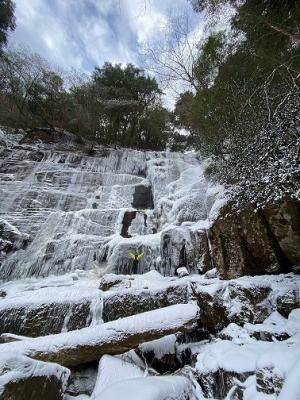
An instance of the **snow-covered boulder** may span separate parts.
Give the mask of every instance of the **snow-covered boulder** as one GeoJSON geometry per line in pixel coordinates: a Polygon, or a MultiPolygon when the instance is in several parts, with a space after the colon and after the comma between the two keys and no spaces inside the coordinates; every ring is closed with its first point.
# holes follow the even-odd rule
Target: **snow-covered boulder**
{"type": "Polygon", "coordinates": [[[201,311],[200,318],[201,325],[213,333],[220,331],[231,322],[241,325],[247,322],[254,324],[262,323],[268,317],[277,309],[278,298],[280,301],[281,307],[277,310],[286,309],[292,310],[299,307],[299,302],[291,303],[289,293],[299,292],[300,282],[300,276],[292,274],[283,275],[271,275],[248,277],[243,277],[227,281],[216,278],[196,281],[192,286],[193,293],[197,299],[201,311]],[[285,299],[289,304],[285,307],[285,299]]]}
{"type": "Polygon", "coordinates": [[[193,388],[190,382],[187,378],[178,376],[161,376],[157,377],[150,377],[122,380],[108,387],[97,396],[92,399],[95,400],[111,400],[115,399],[130,400],[140,400],[141,398],[144,400],[196,400],[196,399],[193,393],[193,388]]]}
{"type": "Polygon", "coordinates": [[[189,275],[189,273],[186,267],[178,267],[176,271],[178,276],[181,278],[182,278],[189,275]]]}
{"type": "Polygon", "coordinates": [[[164,282],[162,276],[157,273],[161,278],[161,282],[157,281],[157,285],[147,283],[146,280],[143,286],[138,286],[136,281],[134,279],[128,280],[128,284],[127,288],[121,287],[120,290],[112,291],[108,291],[103,294],[103,321],[110,321],[136,314],[169,306],[176,304],[184,304],[189,302],[190,298],[190,292],[188,282],[164,282]]]}
{"type": "Polygon", "coordinates": [[[102,393],[106,388],[120,381],[125,380],[144,377],[145,373],[141,368],[132,363],[127,362],[119,358],[108,355],[104,355],[99,362],[98,373],[95,387],[91,397],[91,400],[101,399],[102,393]]]}
{"type": "Polygon", "coordinates": [[[1,352],[0,357],[0,398],[3,400],[10,400],[14,399],[23,400],[44,400],[63,399],[63,395],[66,389],[68,380],[70,373],[68,369],[56,364],[34,360],[28,357],[12,353],[1,352]]]}
{"type": "Polygon", "coordinates": [[[18,352],[21,354],[25,354],[43,361],[50,361],[57,362],[66,366],[75,366],[100,359],[105,354],[120,354],[136,347],[143,342],[158,339],[164,336],[178,332],[191,332],[197,325],[197,321],[199,314],[199,309],[197,305],[193,304],[178,304],[173,306],[147,312],[110,322],[98,325],[63,333],[3,344],[1,346],[1,351],[18,352]]]}
{"type": "Polygon", "coordinates": [[[138,350],[142,353],[148,364],[158,372],[163,373],[174,371],[181,367],[181,363],[177,357],[176,350],[176,342],[177,340],[176,335],[169,335],[160,339],[144,343],[139,346],[138,350]]]}

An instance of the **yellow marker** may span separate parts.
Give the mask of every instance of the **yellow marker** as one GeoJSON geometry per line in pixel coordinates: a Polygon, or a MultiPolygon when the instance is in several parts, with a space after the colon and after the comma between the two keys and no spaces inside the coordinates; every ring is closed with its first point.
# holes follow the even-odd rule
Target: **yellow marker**
{"type": "Polygon", "coordinates": [[[133,260],[138,261],[144,256],[144,252],[143,252],[139,254],[134,254],[130,252],[128,254],[133,260]]]}

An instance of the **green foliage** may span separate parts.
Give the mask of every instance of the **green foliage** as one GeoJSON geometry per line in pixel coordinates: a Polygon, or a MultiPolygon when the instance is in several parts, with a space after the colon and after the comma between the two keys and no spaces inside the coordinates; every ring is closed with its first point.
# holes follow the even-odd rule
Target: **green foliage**
{"type": "Polygon", "coordinates": [[[14,30],[16,26],[15,19],[14,15],[15,5],[11,0],[0,0],[0,54],[1,56],[2,49],[7,43],[7,36],[9,31],[13,31],[14,30]]]}
{"type": "Polygon", "coordinates": [[[201,47],[196,72],[196,76],[200,84],[196,94],[186,93],[181,96],[176,105],[175,112],[179,123],[192,131],[195,145],[205,153],[224,157],[229,153],[233,141],[249,141],[271,120],[273,116],[283,104],[291,90],[298,86],[300,73],[299,31],[300,5],[295,1],[273,1],[247,0],[241,4],[236,1],[216,2],[212,0],[193,1],[194,10],[216,12],[218,7],[226,4],[236,7],[236,13],[231,21],[232,29],[231,33],[226,35],[222,32],[211,34],[201,47]]]}
{"type": "Polygon", "coordinates": [[[0,113],[0,124],[14,127],[33,128],[37,126],[62,128],[74,132],[87,140],[107,145],[135,147],[136,148],[164,149],[168,139],[168,127],[169,115],[168,111],[162,108],[160,100],[161,92],[155,79],[146,76],[142,70],[130,64],[123,68],[118,64],[105,63],[102,68],[96,68],[91,78],[77,80],[66,87],[63,76],[59,72],[54,70],[40,57],[25,50],[7,51],[0,61],[0,73],[3,78],[0,88],[0,98],[2,102],[0,113]]]}

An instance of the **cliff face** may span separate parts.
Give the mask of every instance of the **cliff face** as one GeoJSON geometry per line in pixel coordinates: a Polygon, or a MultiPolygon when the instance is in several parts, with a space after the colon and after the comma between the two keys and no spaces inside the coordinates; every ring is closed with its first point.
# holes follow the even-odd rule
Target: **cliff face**
{"type": "Polygon", "coordinates": [[[207,187],[200,162],[195,154],[162,153],[94,148],[92,152],[77,142],[72,135],[42,131],[16,137],[9,135],[9,139],[1,148],[0,216],[1,256],[0,278],[5,280],[33,276],[47,276],[51,274],[61,274],[79,269],[92,269],[129,272],[128,251],[144,251],[145,255],[140,264],[140,273],[152,268],[163,269],[166,274],[173,274],[174,268],[179,265],[183,244],[188,249],[191,266],[196,269],[202,256],[197,249],[194,255],[193,245],[197,245],[197,236],[185,227],[169,229],[188,220],[191,224],[206,217],[205,195],[207,187]],[[172,238],[174,251],[166,243],[166,236],[160,234],[167,227],[172,238]]]}
{"type": "Polygon", "coordinates": [[[78,270],[96,270],[101,273],[107,272],[128,273],[133,269],[127,252],[145,252],[139,266],[139,274],[155,268],[164,275],[173,275],[177,266],[188,265],[191,272],[204,272],[215,266],[223,278],[230,279],[244,275],[288,272],[300,263],[300,223],[299,202],[288,197],[274,204],[270,204],[259,211],[250,206],[239,213],[233,212],[229,202],[215,214],[217,190],[209,186],[204,176],[202,163],[194,153],[146,152],[124,149],[118,150],[96,147],[92,150],[77,142],[71,134],[46,131],[25,134],[2,136],[0,175],[0,278],[6,280],[35,276],[57,275],[78,270]]]}
{"type": "Polygon", "coordinates": [[[211,252],[214,265],[218,270],[222,277],[226,279],[231,279],[238,276],[284,273],[291,272],[295,266],[300,265],[300,201],[287,197],[277,202],[265,205],[262,209],[256,210],[251,206],[238,213],[232,211],[229,203],[221,209],[218,217],[212,224],[209,230],[209,237],[211,245],[211,252]]]}
{"type": "Polygon", "coordinates": [[[132,378],[130,371],[138,372],[137,380],[131,379],[132,393],[140,393],[148,385],[153,398],[166,399],[170,393],[170,385],[176,389],[174,399],[232,398],[237,399],[279,394],[289,391],[289,396],[277,399],[297,398],[295,382],[299,380],[299,368],[296,362],[299,358],[300,306],[300,277],[292,272],[300,262],[300,233],[299,202],[289,197],[258,210],[250,206],[239,212],[234,211],[222,188],[210,184],[205,178],[203,162],[193,153],[146,152],[85,147],[70,134],[43,130],[25,134],[3,136],[0,129],[0,332],[0,393],[4,399],[17,398],[22,391],[28,399],[39,400],[41,391],[36,391],[37,383],[49,393],[49,398],[69,399],[68,395],[89,395],[91,399],[104,398],[107,382],[120,375],[120,382],[110,384],[112,391],[128,392],[128,379],[123,389],[122,379],[132,378]],[[133,275],[129,252],[145,253],[139,264],[138,274],[133,275]],[[173,277],[178,266],[186,266],[181,276],[173,277]],[[145,376],[159,373],[176,375],[157,377],[145,376]],[[47,361],[56,361],[71,368],[67,369],[47,361]],[[7,368],[15,373],[12,380],[6,373],[7,368]],[[130,351],[117,358],[108,355],[130,351]],[[119,365],[118,375],[112,365],[119,365]],[[96,363],[104,353],[97,368],[96,363]]]}

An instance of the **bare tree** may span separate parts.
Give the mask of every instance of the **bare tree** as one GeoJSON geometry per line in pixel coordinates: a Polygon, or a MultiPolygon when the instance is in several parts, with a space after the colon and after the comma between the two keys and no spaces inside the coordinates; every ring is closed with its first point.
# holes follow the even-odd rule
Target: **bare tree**
{"type": "Polygon", "coordinates": [[[195,73],[195,68],[199,52],[198,44],[200,39],[200,32],[192,30],[189,15],[185,13],[180,16],[175,18],[169,17],[170,23],[161,30],[155,38],[155,42],[145,44],[144,61],[147,70],[155,73],[163,85],[166,87],[172,83],[173,88],[176,92],[176,88],[180,83],[180,88],[198,90],[199,86],[195,73]]]}

